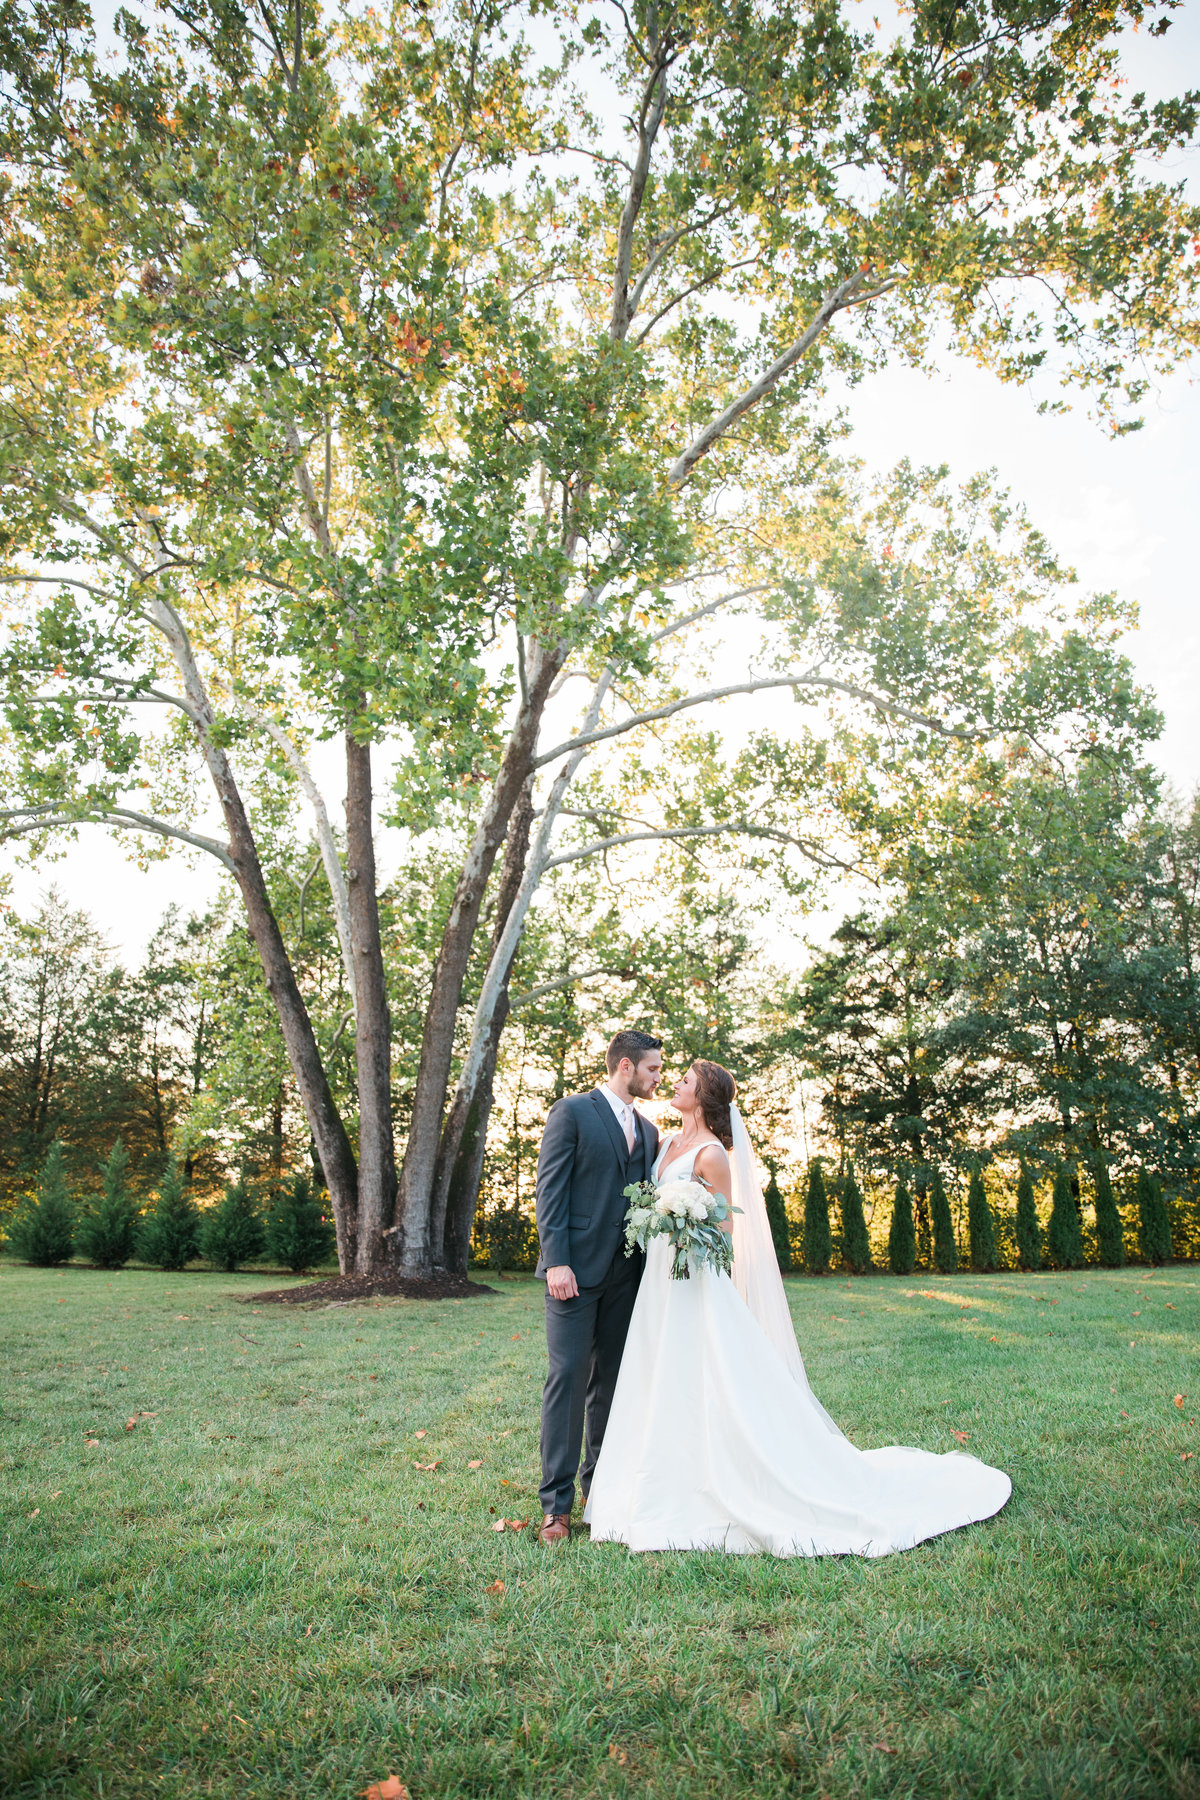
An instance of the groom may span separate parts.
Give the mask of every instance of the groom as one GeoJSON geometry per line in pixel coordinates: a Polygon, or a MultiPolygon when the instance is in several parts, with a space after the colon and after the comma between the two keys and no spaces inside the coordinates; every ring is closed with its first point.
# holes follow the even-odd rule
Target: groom
{"type": "Polygon", "coordinates": [[[606,1053],[607,1083],[594,1091],[557,1100],[547,1116],[537,1168],[536,1211],[540,1248],[537,1275],[545,1277],[549,1368],[542,1401],[541,1436],[543,1522],[539,1535],[544,1544],[567,1539],[586,1422],[586,1447],[580,1481],[585,1503],[601,1446],[644,1261],[640,1251],[626,1258],[623,1235],[626,1185],[648,1178],[658,1150],[658,1132],[632,1103],[652,1097],[662,1076],[662,1040],[635,1029],[615,1034],[606,1053]]]}

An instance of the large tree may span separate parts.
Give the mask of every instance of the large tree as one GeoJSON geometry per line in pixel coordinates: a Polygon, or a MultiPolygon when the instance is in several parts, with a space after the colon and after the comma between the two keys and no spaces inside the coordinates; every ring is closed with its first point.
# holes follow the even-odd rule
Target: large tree
{"type": "Polygon", "coordinates": [[[566,852],[550,841],[570,783],[591,750],[721,696],[784,688],[839,708],[863,766],[1002,731],[1055,730],[1061,713],[1107,692],[1104,653],[1043,619],[1045,561],[1027,535],[1028,582],[1001,553],[1004,520],[954,514],[906,541],[905,515],[940,503],[910,477],[873,513],[833,479],[813,498],[828,429],[820,383],[831,368],[861,379],[891,355],[927,361],[944,340],[1020,380],[1047,360],[1126,426],[1145,377],[1194,338],[1194,216],[1153,166],[1193,136],[1196,105],[1120,94],[1119,35],[1154,10],[1135,0],[1100,10],[1042,0],[917,4],[891,42],[834,4],[615,6],[580,23],[574,7],[466,3],[321,13],[305,0],[175,0],[123,9],[103,51],[81,0],[4,5],[4,272],[11,322],[0,369],[0,467],[7,574],[29,597],[8,651],[9,832],[41,840],[89,821],[180,839],[219,858],[236,881],[334,1207],[343,1269],[428,1271],[462,1235],[514,953],[541,872],[558,858],[653,832],[754,835],[827,860],[810,802],[825,794],[824,723],[759,752],[760,787],[716,794],[703,816],[606,831],[566,852]],[[403,1162],[397,1174],[387,989],[374,848],[381,754],[395,777],[387,815],[401,829],[456,832],[461,849],[429,988],[403,1162]],[[353,1007],[358,1144],[352,1145],[273,905],[264,861],[291,785],[311,806],[353,1007]],[[692,684],[701,633],[734,607],[757,609],[762,652],[729,678],[692,684]],[[342,744],[346,831],[340,842],[305,753],[314,738],[342,744]],[[490,885],[494,899],[470,1030],[461,1012],[490,885]],[[573,716],[559,697],[577,674],[589,696],[573,716]],[[220,824],[202,820],[197,777],[210,782],[220,824]]]}

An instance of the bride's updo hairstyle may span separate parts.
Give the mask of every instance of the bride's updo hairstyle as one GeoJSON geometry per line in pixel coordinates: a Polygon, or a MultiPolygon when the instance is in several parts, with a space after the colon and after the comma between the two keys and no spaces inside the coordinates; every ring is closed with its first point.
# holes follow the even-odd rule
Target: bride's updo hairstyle
{"type": "Polygon", "coordinates": [[[697,1079],[697,1095],[705,1125],[728,1151],[732,1145],[730,1108],[736,1096],[736,1084],[732,1075],[723,1066],[711,1061],[697,1058],[692,1065],[697,1079]]]}

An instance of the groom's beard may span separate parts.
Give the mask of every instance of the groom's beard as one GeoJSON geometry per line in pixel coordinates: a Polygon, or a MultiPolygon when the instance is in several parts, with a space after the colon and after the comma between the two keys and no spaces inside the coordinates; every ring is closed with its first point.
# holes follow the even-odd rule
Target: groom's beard
{"type": "Polygon", "coordinates": [[[629,1082],[632,1097],[642,1099],[652,1098],[659,1083],[660,1077],[647,1075],[640,1077],[636,1071],[629,1082]]]}

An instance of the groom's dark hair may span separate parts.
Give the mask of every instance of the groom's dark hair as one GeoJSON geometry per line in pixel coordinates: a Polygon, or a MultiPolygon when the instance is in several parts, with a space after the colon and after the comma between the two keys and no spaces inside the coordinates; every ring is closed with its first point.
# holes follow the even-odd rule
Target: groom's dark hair
{"type": "Polygon", "coordinates": [[[609,1074],[615,1073],[622,1059],[628,1058],[635,1068],[649,1051],[662,1049],[663,1040],[637,1029],[625,1029],[616,1033],[609,1043],[606,1054],[606,1067],[609,1074]]]}

